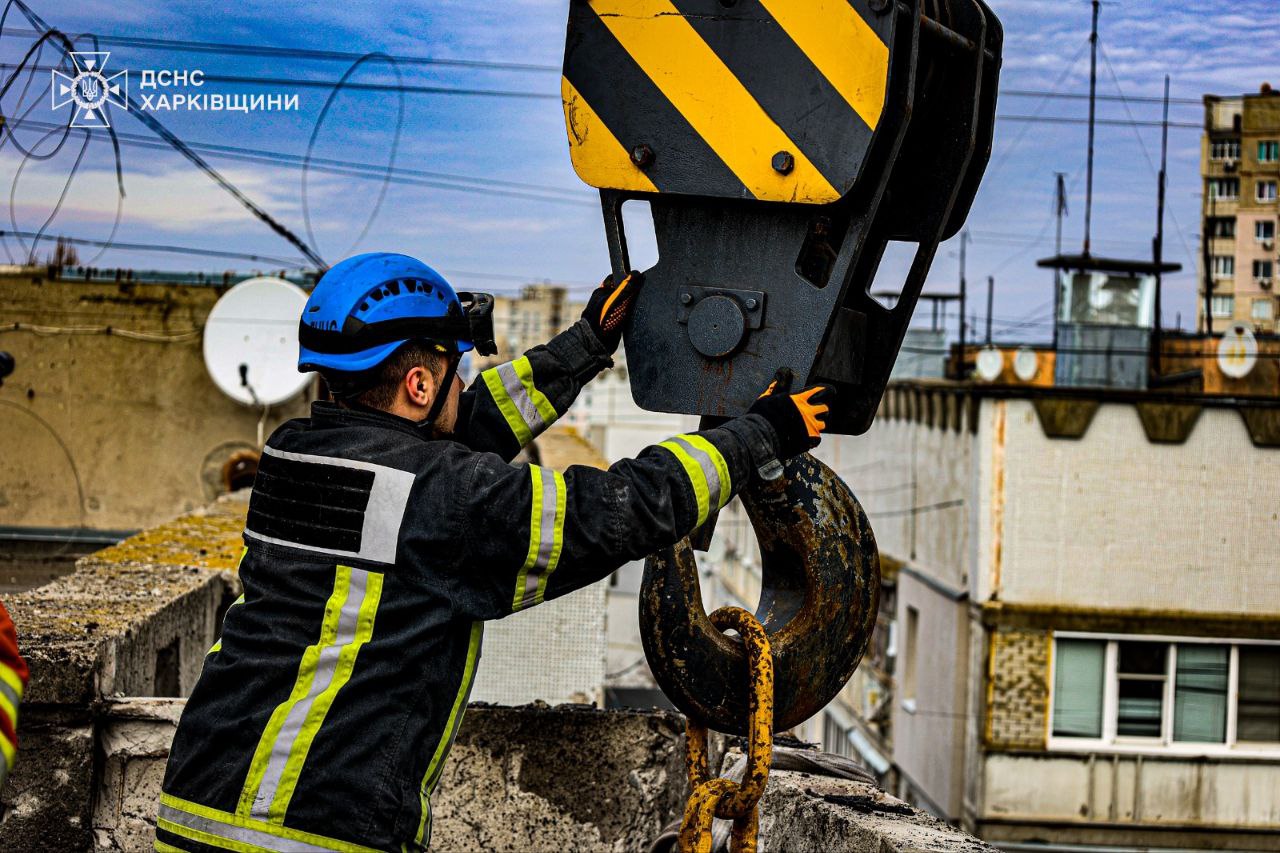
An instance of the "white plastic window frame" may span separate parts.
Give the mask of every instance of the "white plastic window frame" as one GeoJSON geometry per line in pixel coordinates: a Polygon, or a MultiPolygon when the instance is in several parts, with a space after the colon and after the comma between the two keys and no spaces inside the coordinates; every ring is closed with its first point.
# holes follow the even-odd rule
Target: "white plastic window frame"
{"type": "Polygon", "coordinates": [[[1240,639],[1055,631],[1052,635],[1053,648],[1048,676],[1046,747],[1048,751],[1129,754],[1146,754],[1276,759],[1280,754],[1280,742],[1237,742],[1239,651],[1240,646],[1280,646],[1278,641],[1240,639]],[[1178,645],[1225,645],[1229,646],[1226,731],[1224,743],[1182,742],[1172,740],[1178,645]],[[1056,681],[1057,643],[1058,639],[1078,639],[1104,642],[1103,729],[1100,739],[1054,735],[1053,720],[1056,681]],[[1157,738],[1123,737],[1117,735],[1118,697],[1118,643],[1126,641],[1167,643],[1170,647],[1166,659],[1165,693],[1162,709],[1161,737],[1157,738]]]}

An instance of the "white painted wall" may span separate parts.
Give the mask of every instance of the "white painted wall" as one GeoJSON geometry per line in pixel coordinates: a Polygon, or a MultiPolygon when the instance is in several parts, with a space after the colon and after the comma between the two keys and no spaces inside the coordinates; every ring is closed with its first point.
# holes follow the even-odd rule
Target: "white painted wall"
{"type": "MultiPolygon", "coordinates": [[[[1103,404],[1083,439],[1070,440],[1046,438],[1029,400],[984,401],[984,414],[1007,405],[1004,457],[1004,516],[999,563],[999,595],[1005,601],[1087,607],[1269,614],[1280,612],[1280,450],[1254,448],[1238,412],[1206,408],[1185,445],[1150,444],[1131,405],[1103,404]]],[[[991,583],[992,542],[985,549],[987,585],[991,583]]],[[[989,458],[1001,452],[994,440],[983,449],[989,458]]],[[[987,437],[988,419],[984,416],[983,442],[987,437]]]]}

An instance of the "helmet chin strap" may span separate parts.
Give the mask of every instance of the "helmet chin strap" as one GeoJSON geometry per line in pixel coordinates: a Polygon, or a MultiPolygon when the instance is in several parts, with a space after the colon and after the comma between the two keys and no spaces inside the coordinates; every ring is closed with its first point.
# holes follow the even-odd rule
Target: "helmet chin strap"
{"type": "Polygon", "coordinates": [[[461,354],[455,351],[448,356],[446,370],[426,418],[418,423],[418,429],[435,436],[444,435],[436,428],[435,421],[439,416],[448,397],[461,359],[461,354]]]}

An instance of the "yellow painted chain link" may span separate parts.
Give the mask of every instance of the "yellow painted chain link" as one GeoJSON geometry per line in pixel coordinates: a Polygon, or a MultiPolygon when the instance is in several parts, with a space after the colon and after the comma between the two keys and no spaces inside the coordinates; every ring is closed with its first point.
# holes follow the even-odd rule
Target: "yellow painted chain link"
{"type": "Polygon", "coordinates": [[[768,636],[760,622],[748,611],[735,607],[723,607],[710,614],[710,620],[719,630],[735,629],[741,637],[747,652],[749,678],[749,736],[746,771],[741,783],[710,776],[707,741],[707,727],[691,719],[687,720],[687,769],[692,792],[687,804],[679,836],[680,853],[711,853],[713,817],[734,820],[731,847],[732,853],[753,853],[757,850],[758,804],[766,786],[772,757],[774,685],[773,660],[768,636]]]}

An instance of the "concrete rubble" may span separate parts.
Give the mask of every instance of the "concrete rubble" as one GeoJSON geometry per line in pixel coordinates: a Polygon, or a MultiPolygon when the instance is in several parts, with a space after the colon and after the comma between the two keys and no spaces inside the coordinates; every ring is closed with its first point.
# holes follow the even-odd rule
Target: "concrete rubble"
{"type": "MultiPolygon", "coordinates": [[[[173,732],[223,613],[240,588],[234,574],[246,504],[241,493],[80,560],[75,572],[9,600],[33,674],[20,730],[21,750],[17,767],[1,793],[0,849],[11,851],[149,851],[160,785],[173,732]]],[[[688,792],[684,766],[684,724],[680,715],[659,711],[602,711],[591,706],[534,704],[518,707],[472,705],[465,718],[434,802],[433,849],[447,851],[625,851],[646,849],[681,812],[688,792]]],[[[992,849],[863,783],[779,770],[772,774],[762,807],[761,850],[782,851],[951,851],[992,849]]]]}

